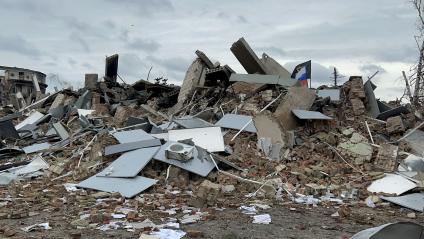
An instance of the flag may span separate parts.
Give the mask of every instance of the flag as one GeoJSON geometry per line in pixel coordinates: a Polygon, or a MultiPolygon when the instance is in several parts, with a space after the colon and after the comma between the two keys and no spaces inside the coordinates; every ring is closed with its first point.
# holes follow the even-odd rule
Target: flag
{"type": "Polygon", "coordinates": [[[311,61],[307,61],[298,65],[295,67],[291,76],[291,78],[295,79],[300,81],[301,85],[305,87],[308,87],[308,80],[312,79],[311,78],[311,61]]]}

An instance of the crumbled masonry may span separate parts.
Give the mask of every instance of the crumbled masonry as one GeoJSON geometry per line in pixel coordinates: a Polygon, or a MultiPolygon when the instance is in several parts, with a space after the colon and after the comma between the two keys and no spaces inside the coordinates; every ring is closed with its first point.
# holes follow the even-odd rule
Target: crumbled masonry
{"type": "MultiPolygon", "coordinates": [[[[421,189],[424,184],[424,135],[419,126],[422,122],[407,105],[391,102],[384,104],[384,110],[375,108],[383,103],[375,98],[372,82],[368,81],[365,87],[361,76],[352,76],[340,87],[321,86],[318,90],[303,87],[290,77],[290,73],[266,53],[260,59],[242,37],[230,49],[249,74],[237,74],[230,66],[212,62],[205,53],[196,50],[196,58],[189,67],[181,87],[167,83],[167,79],[140,80],[132,84],[121,83],[118,74],[118,54],[107,58],[104,77],[94,74],[86,74],[84,88],[78,90],[64,89],[47,94],[35,91],[31,102],[19,103],[19,95],[11,94],[3,100],[0,114],[0,219],[20,219],[34,217],[45,212],[63,212],[66,230],[72,231],[72,238],[78,238],[84,230],[106,231],[111,230],[129,231],[136,238],[154,238],[165,233],[204,239],[204,232],[184,227],[201,221],[218,220],[214,215],[220,208],[242,208],[252,214],[250,221],[265,227],[274,221],[271,215],[256,211],[268,209],[270,204],[290,208],[300,205],[336,208],[338,221],[348,216],[354,208],[387,206],[387,210],[396,210],[400,207],[422,213],[422,202],[413,199],[422,197],[421,189]],[[394,177],[403,179],[392,183],[394,177]]],[[[33,233],[46,233],[59,225],[55,222],[39,221],[17,228],[11,228],[0,221],[0,233],[4,236],[26,238],[33,233]]]]}

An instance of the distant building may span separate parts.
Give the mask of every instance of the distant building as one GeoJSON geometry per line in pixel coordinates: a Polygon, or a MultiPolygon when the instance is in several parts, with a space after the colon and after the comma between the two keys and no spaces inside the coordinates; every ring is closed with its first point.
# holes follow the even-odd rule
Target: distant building
{"type": "Polygon", "coordinates": [[[47,86],[46,81],[46,75],[41,72],[28,69],[14,67],[0,66],[0,70],[4,70],[4,75],[0,77],[0,104],[8,104],[15,103],[13,99],[9,96],[13,96],[20,92],[28,105],[37,98],[36,90],[36,86],[33,80],[35,75],[38,82],[38,85],[40,89],[40,93],[45,94],[47,86]]]}

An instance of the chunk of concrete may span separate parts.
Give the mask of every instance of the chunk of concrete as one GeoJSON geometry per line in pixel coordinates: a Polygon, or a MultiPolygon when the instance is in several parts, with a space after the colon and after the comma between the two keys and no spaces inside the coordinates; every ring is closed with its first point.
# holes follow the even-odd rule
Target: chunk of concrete
{"type": "Polygon", "coordinates": [[[386,122],[386,129],[389,134],[400,133],[404,132],[405,130],[405,126],[404,126],[402,118],[400,116],[396,116],[394,117],[388,118],[386,122]]]}
{"type": "Polygon", "coordinates": [[[187,71],[183,82],[178,96],[178,102],[180,106],[178,108],[182,107],[185,100],[190,97],[192,93],[196,86],[202,86],[204,83],[205,76],[207,67],[205,63],[200,59],[196,58],[190,66],[187,71]]]}
{"type": "Polygon", "coordinates": [[[279,121],[282,127],[286,130],[290,130],[295,129],[298,125],[298,121],[296,117],[292,114],[292,110],[295,109],[305,110],[309,110],[313,103],[316,97],[316,93],[312,90],[302,87],[290,87],[286,95],[274,113],[274,115],[279,121]]]}
{"type": "Polygon", "coordinates": [[[266,69],[264,65],[249,45],[244,38],[240,38],[239,40],[233,43],[230,49],[235,56],[246,71],[247,73],[252,74],[266,74],[266,69]]]}

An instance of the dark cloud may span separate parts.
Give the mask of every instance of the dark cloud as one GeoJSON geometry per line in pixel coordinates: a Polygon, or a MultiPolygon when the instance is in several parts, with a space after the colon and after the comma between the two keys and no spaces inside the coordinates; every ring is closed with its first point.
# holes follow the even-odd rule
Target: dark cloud
{"type": "Polygon", "coordinates": [[[16,35],[12,36],[10,36],[0,35],[0,51],[15,53],[23,55],[32,57],[36,57],[40,56],[41,52],[31,43],[29,42],[21,36],[16,35]]]}
{"type": "Polygon", "coordinates": [[[151,53],[157,51],[161,45],[157,42],[156,41],[139,38],[135,38],[135,39],[129,41],[127,45],[130,49],[142,50],[142,51],[151,53]]]}

